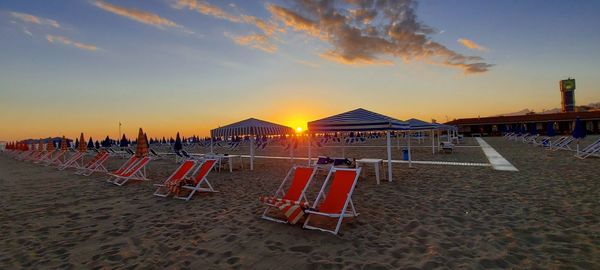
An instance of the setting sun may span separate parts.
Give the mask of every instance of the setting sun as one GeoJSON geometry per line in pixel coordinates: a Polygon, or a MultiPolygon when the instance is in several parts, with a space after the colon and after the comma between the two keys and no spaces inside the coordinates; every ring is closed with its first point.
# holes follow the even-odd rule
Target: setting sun
{"type": "Polygon", "coordinates": [[[301,133],[303,130],[303,128],[301,127],[297,127],[296,130],[297,133],[301,133]]]}

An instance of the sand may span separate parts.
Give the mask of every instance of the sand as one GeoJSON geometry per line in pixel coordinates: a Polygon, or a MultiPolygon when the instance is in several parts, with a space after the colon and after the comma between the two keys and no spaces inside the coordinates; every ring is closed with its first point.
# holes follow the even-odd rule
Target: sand
{"type": "MultiPolygon", "coordinates": [[[[468,269],[501,268],[600,269],[600,158],[578,160],[567,151],[552,152],[500,138],[484,138],[487,142],[515,166],[519,172],[496,171],[489,167],[417,165],[410,169],[406,164],[394,164],[395,182],[377,185],[371,172],[360,180],[353,198],[360,217],[345,220],[339,236],[302,229],[300,224],[294,226],[274,223],[259,218],[263,208],[257,196],[273,194],[291,165],[287,160],[257,160],[255,171],[244,170],[213,172],[208,177],[220,193],[195,196],[190,202],[154,197],[152,184],[163,181],[178,165],[171,158],[151,162],[147,172],[153,181],[117,187],[105,182],[105,175],[97,174],[88,177],[16,160],[0,154],[0,269],[30,268],[91,269],[133,268],[202,269],[428,269],[437,268],[468,269]]],[[[487,162],[479,147],[463,147],[448,155],[432,155],[426,147],[415,153],[415,159],[475,162],[487,162]]],[[[385,149],[356,148],[346,152],[348,157],[385,157],[385,149]]],[[[326,175],[320,174],[309,190],[309,199],[313,200],[326,175]]],[[[124,160],[112,158],[108,168],[116,168],[124,160]]],[[[476,142],[468,137],[464,145],[477,146],[476,142]]],[[[256,154],[275,154],[268,151],[284,151],[275,149],[256,154]]],[[[395,159],[402,157],[396,148],[395,159]]]]}

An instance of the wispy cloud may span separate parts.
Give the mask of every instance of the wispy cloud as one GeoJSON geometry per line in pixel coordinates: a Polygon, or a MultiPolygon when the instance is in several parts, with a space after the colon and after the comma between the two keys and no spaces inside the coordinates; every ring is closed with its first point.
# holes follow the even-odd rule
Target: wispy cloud
{"type": "Polygon", "coordinates": [[[249,46],[253,48],[261,50],[269,53],[273,53],[277,51],[277,46],[269,42],[269,38],[265,35],[260,34],[252,33],[248,35],[236,35],[226,32],[224,36],[231,38],[236,44],[244,46],[249,46]]]}
{"type": "Polygon", "coordinates": [[[117,15],[119,15],[141,23],[155,26],[160,28],[167,27],[179,27],[176,23],[168,19],[162,17],[156,14],[141,10],[132,8],[127,8],[111,4],[100,0],[93,1],[93,5],[99,8],[117,15]]]}
{"type": "Polygon", "coordinates": [[[47,41],[51,43],[56,43],[68,46],[72,46],[77,48],[80,49],[90,51],[97,51],[98,49],[95,45],[86,44],[71,40],[63,36],[59,36],[51,35],[47,34],[46,37],[47,41]]]}
{"type": "Polygon", "coordinates": [[[461,69],[467,74],[487,72],[493,65],[484,62],[482,58],[477,56],[466,56],[453,51],[441,44],[431,40],[430,35],[436,33],[433,29],[419,21],[415,10],[418,2],[411,0],[383,1],[370,0],[324,1],[294,0],[291,8],[271,4],[266,7],[272,16],[286,27],[320,39],[330,44],[333,48],[319,55],[323,58],[345,64],[390,64],[389,58],[399,58],[406,62],[414,60],[424,60],[438,64],[461,69]]]}
{"type": "Polygon", "coordinates": [[[467,48],[480,51],[488,51],[488,49],[487,48],[480,45],[471,40],[463,38],[459,39],[456,41],[467,48]]]}
{"type": "Polygon", "coordinates": [[[55,28],[59,28],[61,27],[59,23],[57,21],[36,16],[31,14],[16,12],[10,12],[10,15],[15,18],[23,22],[31,23],[46,26],[50,26],[55,28]]]}
{"type": "MultiPolygon", "coordinates": [[[[262,34],[250,33],[252,34],[238,36],[231,34],[225,34],[229,37],[237,44],[247,46],[269,52],[274,52],[278,47],[271,41],[271,37],[277,32],[285,31],[284,29],[278,28],[276,23],[264,20],[257,17],[245,14],[235,14],[228,12],[221,8],[204,1],[192,0],[176,0],[172,7],[179,9],[184,9],[193,10],[201,14],[228,21],[233,23],[253,25],[262,31],[262,34]]],[[[236,9],[235,5],[229,6],[236,9]]]]}

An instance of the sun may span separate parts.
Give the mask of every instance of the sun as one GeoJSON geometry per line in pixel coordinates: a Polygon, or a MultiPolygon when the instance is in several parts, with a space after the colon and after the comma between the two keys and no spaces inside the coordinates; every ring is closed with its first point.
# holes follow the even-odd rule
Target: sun
{"type": "Polygon", "coordinates": [[[301,133],[303,130],[303,128],[301,127],[297,127],[296,130],[297,133],[301,133]]]}

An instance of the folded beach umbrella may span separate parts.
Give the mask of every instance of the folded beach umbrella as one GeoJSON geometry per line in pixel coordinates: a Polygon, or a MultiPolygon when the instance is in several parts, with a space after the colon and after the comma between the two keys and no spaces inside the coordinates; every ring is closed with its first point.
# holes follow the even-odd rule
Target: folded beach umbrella
{"type": "Polygon", "coordinates": [[[87,146],[88,149],[94,148],[94,143],[91,137],[90,136],[87,146]]]}
{"type": "Polygon", "coordinates": [[[175,142],[173,147],[175,151],[179,151],[182,150],[182,143],[179,133],[179,131],[176,136],[175,142]]]}
{"type": "Polygon", "coordinates": [[[54,142],[52,140],[48,140],[46,148],[47,151],[51,151],[55,150],[54,142]]]}
{"type": "Polygon", "coordinates": [[[38,142],[38,147],[37,147],[39,151],[42,151],[44,149],[44,145],[42,140],[40,139],[38,142]]]}
{"type": "Polygon", "coordinates": [[[579,117],[578,116],[575,122],[575,126],[573,130],[572,136],[577,139],[580,139],[585,137],[586,135],[586,131],[579,117]]]}
{"type": "Polygon", "coordinates": [[[550,137],[555,136],[555,133],[554,126],[553,122],[549,122],[548,121],[546,130],[546,135],[550,137]]]}
{"type": "Polygon", "coordinates": [[[79,144],[77,148],[79,152],[87,152],[87,145],[85,144],[84,135],[82,132],[80,135],[79,142],[79,144]]]}
{"type": "Polygon", "coordinates": [[[579,154],[579,140],[586,137],[586,131],[579,117],[577,117],[573,131],[572,136],[574,137],[573,138],[577,139],[577,153],[579,154]]]}
{"type": "Polygon", "coordinates": [[[129,146],[129,142],[126,137],[124,133],[122,137],[123,138],[121,138],[119,147],[127,147],[129,146]]]}
{"type": "Polygon", "coordinates": [[[60,143],[60,148],[62,151],[66,151],[68,148],[67,140],[66,140],[65,136],[63,136],[60,143]]]}
{"type": "Polygon", "coordinates": [[[100,149],[101,147],[100,143],[98,143],[100,142],[96,140],[95,143],[95,147],[96,149],[100,149]]]}
{"type": "Polygon", "coordinates": [[[140,128],[137,140],[137,143],[135,156],[138,157],[144,157],[148,155],[148,149],[147,144],[142,128],[140,128]]]}

